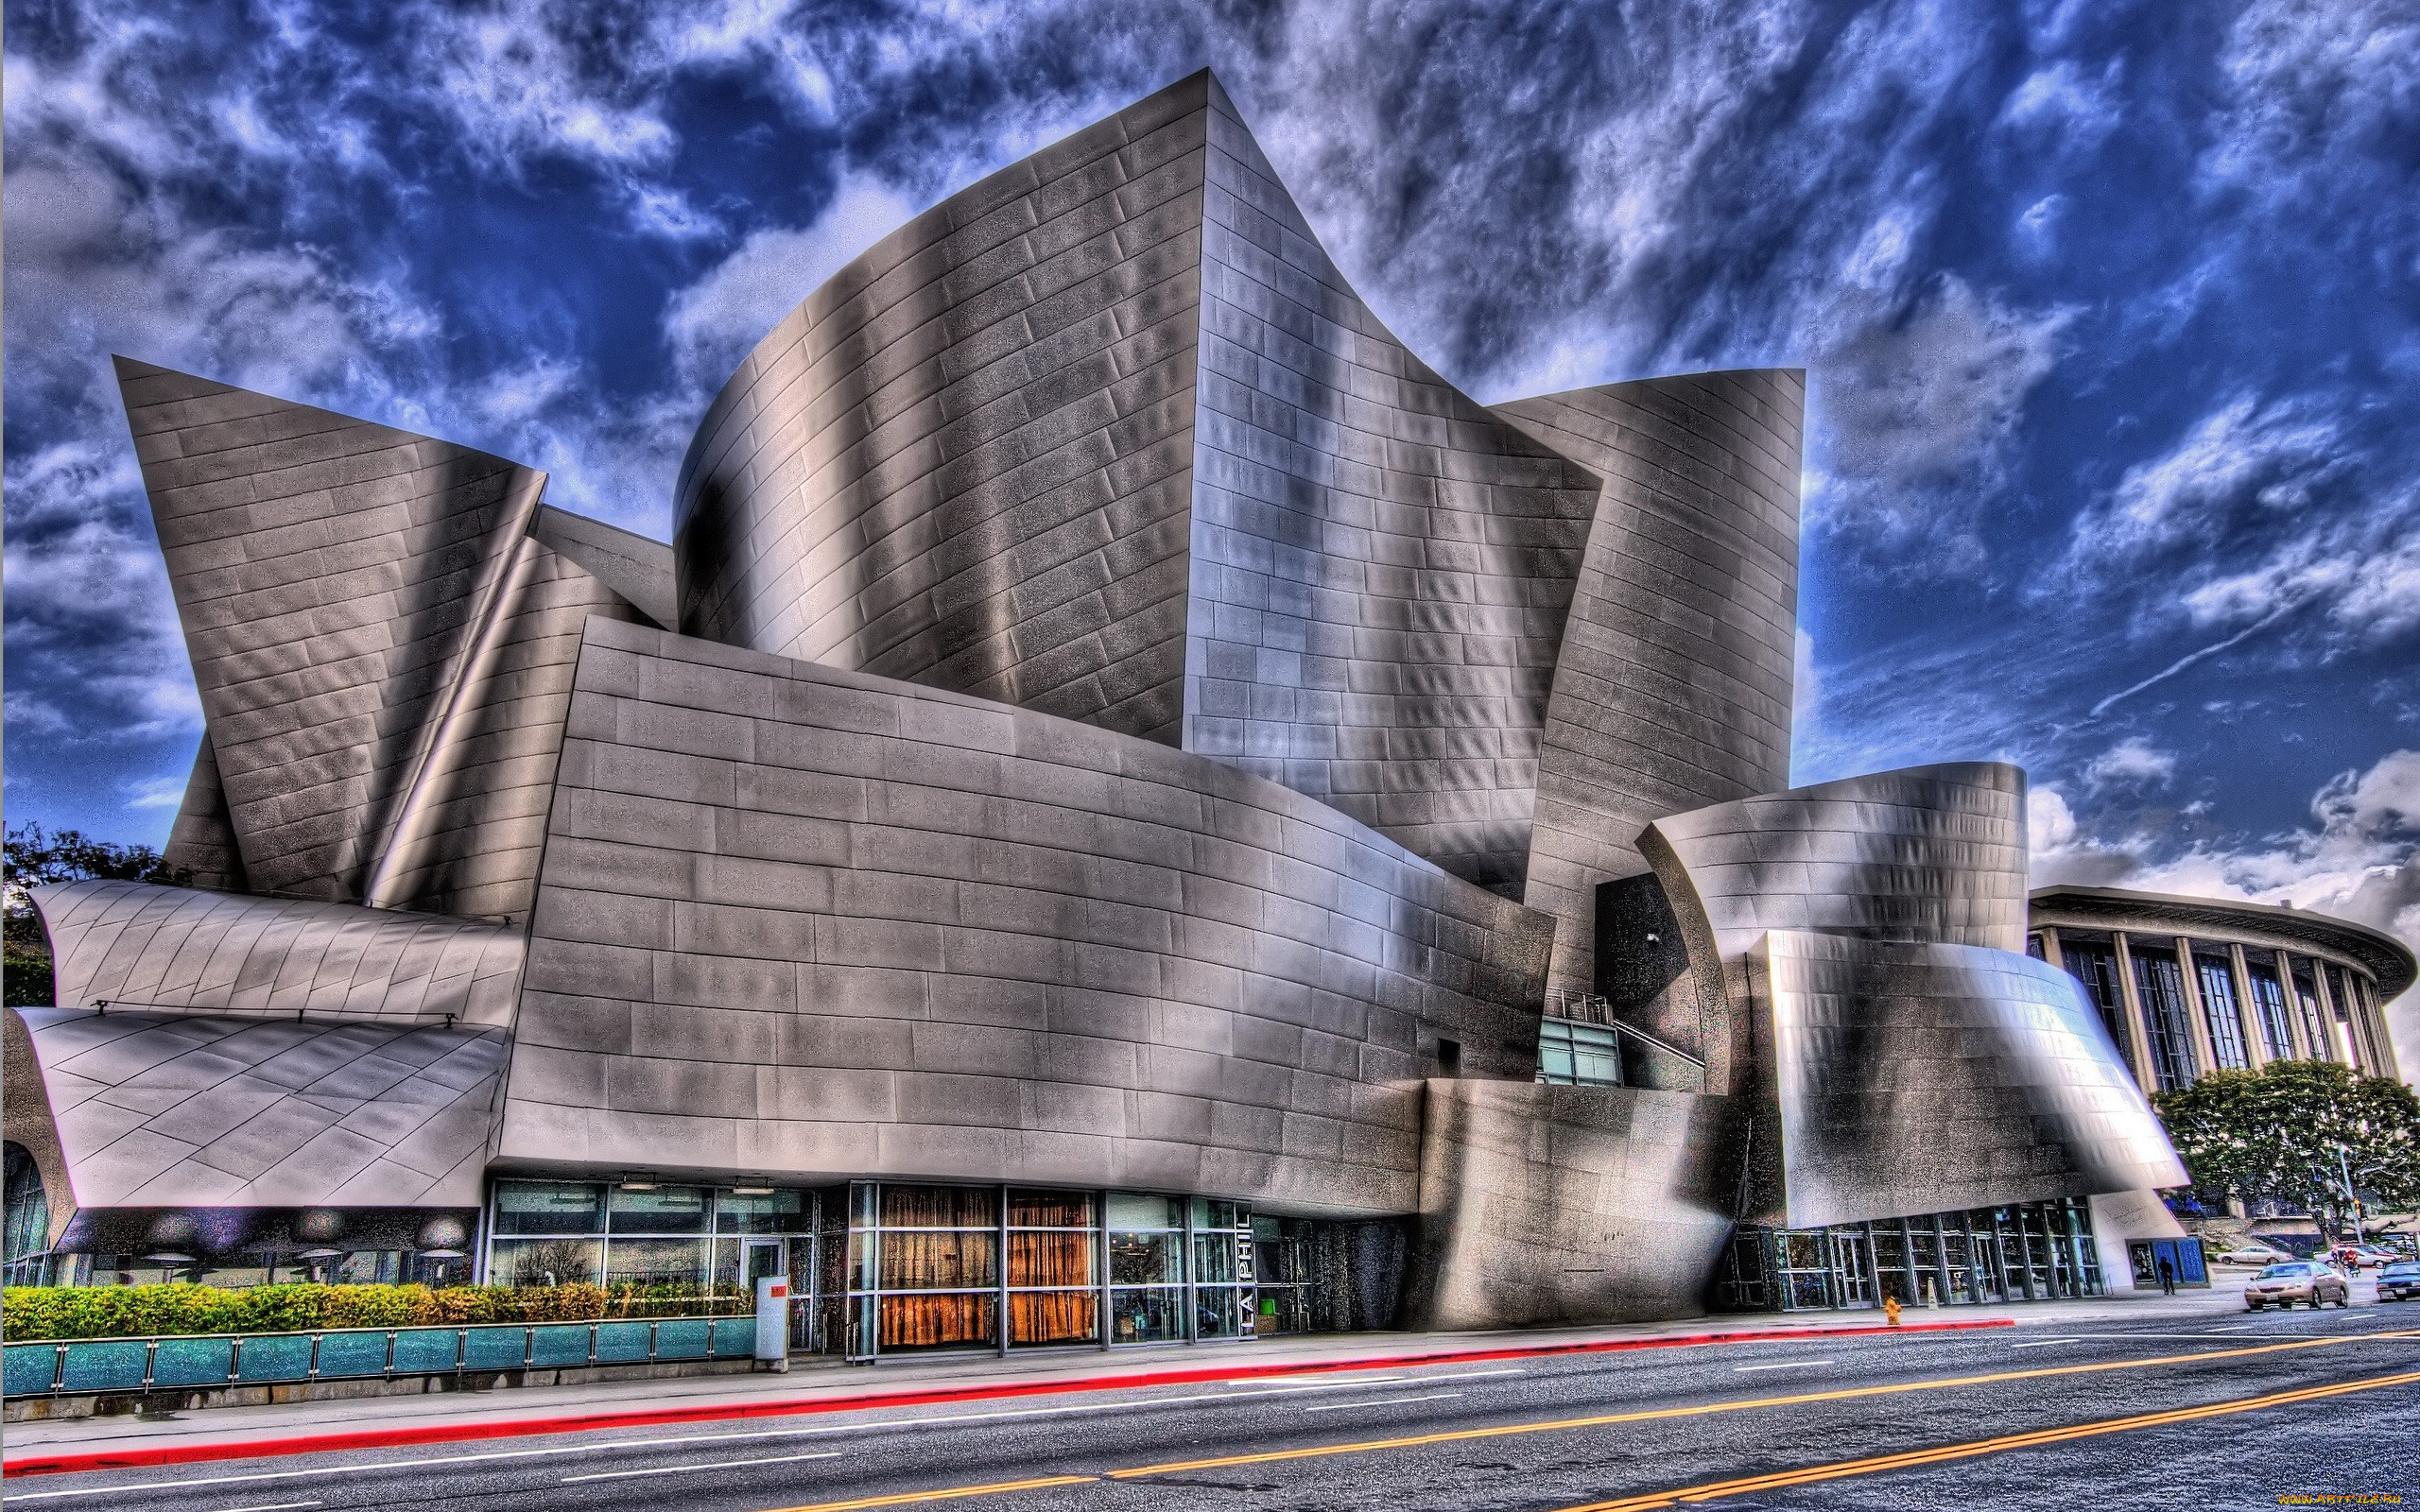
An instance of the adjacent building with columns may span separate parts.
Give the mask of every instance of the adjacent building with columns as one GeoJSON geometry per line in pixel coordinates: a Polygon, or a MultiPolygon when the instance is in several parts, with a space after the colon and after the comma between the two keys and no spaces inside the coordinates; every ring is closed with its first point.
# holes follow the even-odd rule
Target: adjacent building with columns
{"type": "Polygon", "coordinates": [[[2384,1007],[2415,981],[2413,951],[2390,935],[2353,921],[2292,907],[2063,884],[2034,890],[2031,897],[2030,954],[2068,971],[2083,985],[2138,1086],[2147,1093],[2181,1089],[2213,1069],[2257,1070],[2276,1059],[2310,1059],[2345,1065],[2363,1074],[2402,1078],[2384,1007]]]}

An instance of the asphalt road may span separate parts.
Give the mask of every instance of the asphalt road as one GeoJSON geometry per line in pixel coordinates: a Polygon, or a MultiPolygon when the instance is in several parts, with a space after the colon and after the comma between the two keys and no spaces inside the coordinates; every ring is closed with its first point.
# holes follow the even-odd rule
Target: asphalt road
{"type": "Polygon", "coordinates": [[[1201,1507],[1605,1509],[1672,1504],[1675,1493],[1730,1507],[1998,1508],[2184,1502],[2199,1507],[2274,1507],[2292,1495],[2391,1493],[2420,1503],[2420,1307],[2406,1304],[2092,1325],[1806,1340],[1238,1381],[1128,1391],[17,1480],[8,1486],[8,1507],[84,1512],[304,1512],[345,1507],[490,1508],[543,1512],[675,1507],[690,1512],[942,1504],[1007,1512],[1201,1507]]]}

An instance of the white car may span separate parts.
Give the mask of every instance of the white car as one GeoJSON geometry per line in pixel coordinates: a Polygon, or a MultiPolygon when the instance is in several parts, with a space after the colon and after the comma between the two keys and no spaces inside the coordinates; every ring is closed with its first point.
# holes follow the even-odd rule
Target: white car
{"type": "Polygon", "coordinates": [[[2274,1247],[2256,1243],[2218,1253],[2214,1258],[2221,1263],[2242,1265],[2264,1266],[2291,1261],[2296,1257],[2274,1247]]]}

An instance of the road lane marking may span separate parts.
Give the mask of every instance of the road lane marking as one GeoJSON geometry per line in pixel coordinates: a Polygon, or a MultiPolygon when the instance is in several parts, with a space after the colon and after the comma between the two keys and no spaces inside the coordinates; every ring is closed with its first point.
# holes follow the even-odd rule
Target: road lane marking
{"type": "Polygon", "coordinates": [[[1305,1414],[1366,1408],[1454,1399],[1462,1396],[1461,1392],[1444,1392],[1417,1396],[1362,1401],[1323,1403],[1302,1408],[1305,1414]]]}
{"type": "Polygon", "coordinates": [[[298,1509],[320,1506],[324,1503],[317,1499],[276,1503],[268,1503],[220,1509],[217,1512],[293,1512],[298,1509]]]}
{"type": "Polygon", "coordinates": [[[2077,1336],[2047,1339],[2011,1345],[2012,1349],[2022,1349],[2071,1344],[2084,1341],[2085,1336],[2077,1336]]]}
{"type": "Polygon", "coordinates": [[[2119,1418],[1797,1469],[1575,1505],[1562,1512],[1642,1512],[1838,1479],[1913,1468],[2094,1436],[2176,1424],[2420,1383],[2418,1371],[2119,1418]]]}
{"type": "Polygon", "coordinates": [[[1025,1490],[1093,1483],[1098,1480],[1098,1476],[1070,1474],[925,1491],[901,1493],[813,1503],[776,1509],[772,1512],[856,1512],[859,1509],[914,1504],[924,1503],[955,1500],[1025,1490]]]}
{"type": "Polygon", "coordinates": [[[799,1453],[787,1455],[698,1463],[563,1476],[560,1483],[567,1485],[624,1478],[632,1478],[695,1471],[828,1459],[841,1457],[841,1451],[799,1453]]]}
{"type": "Polygon", "coordinates": [[[1146,1398],[1131,1401],[1084,1403],[818,1425],[813,1427],[592,1441],[581,1444],[235,1474],[120,1486],[11,1493],[9,1501],[68,1499],[139,1490],[182,1489],[520,1459],[737,1441],[752,1442],[1034,1418],[1144,1410],[1180,1405],[1234,1401],[1253,1398],[1493,1375],[1518,1375],[1518,1369],[1446,1377],[1383,1376],[1270,1388],[1146,1398]]]}
{"type": "Polygon", "coordinates": [[[1833,1365],[1833,1361],[1829,1359],[1809,1361],[1773,1363],[1735,1366],[1735,1372],[1745,1372],[1818,1367],[1833,1365]]]}
{"type": "Polygon", "coordinates": [[[1431,1434],[1172,1462],[1109,1471],[1110,1480],[1128,1480],[1189,1471],[1488,1439],[1526,1435],[1938,1390],[2008,1382],[2099,1373],[2325,1348],[2352,1343],[2420,1337],[2409,1330],[2368,1334],[2338,1336],[2179,1355],[2082,1364],[1832,1390],[1535,1422],[1446,1431],[1431,1434]]]}

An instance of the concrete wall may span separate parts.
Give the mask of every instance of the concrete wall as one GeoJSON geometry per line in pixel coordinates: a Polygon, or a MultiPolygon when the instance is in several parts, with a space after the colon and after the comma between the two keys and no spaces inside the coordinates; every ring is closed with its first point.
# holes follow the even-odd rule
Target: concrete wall
{"type": "Polygon", "coordinates": [[[1040,713],[598,620],[588,625],[533,930],[500,1155],[508,1161],[756,1172],[797,1179],[872,1175],[1158,1188],[1246,1197],[1275,1211],[1345,1215],[1409,1212],[1417,1200],[1419,1079],[1439,1070],[1442,1037],[1472,1074],[1529,1077],[1549,920],[1443,872],[1324,805],[1203,758],[1040,713]]]}

